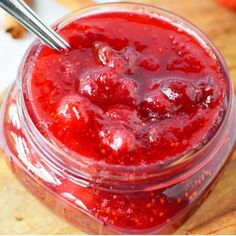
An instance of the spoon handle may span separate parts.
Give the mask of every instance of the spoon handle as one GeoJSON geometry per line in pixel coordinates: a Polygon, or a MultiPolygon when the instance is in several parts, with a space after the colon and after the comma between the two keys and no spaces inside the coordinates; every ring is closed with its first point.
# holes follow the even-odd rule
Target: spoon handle
{"type": "Polygon", "coordinates": [[[0,7],[2,8],[6,11],[12,16],[27,29],[34,34],[50,47],[53,49],[57,50],[66,49],[70,47],[68,43],[58,34],[53,30],[42,22],[39,18],[33,11],[24,1],[20,0],[0,0],[0,7]]]}

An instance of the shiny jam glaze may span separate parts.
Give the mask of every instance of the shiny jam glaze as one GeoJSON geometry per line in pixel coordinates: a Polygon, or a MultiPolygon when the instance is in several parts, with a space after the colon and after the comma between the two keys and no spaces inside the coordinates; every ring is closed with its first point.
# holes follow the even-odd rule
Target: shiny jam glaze
{"type": "Polygon", "coordinates": [[[60,146],[64,146],[83,156],[107,163],[122,165],[141,165],[150,164],[180,156],[192,149],[202,146],[214,134],[221,122],[225,111],[225,88],[223,79],[216,62],[195,38],[177,27],[160,19],[144,15],[132,13],[104,13],[83,18],[73,22],[59,30],[72,47],[68,52],[58,53],[43,45],[36,59],[30,83],[30,92],[27,107],[30,111],[35,124],[45,137],[60,146]]]}
{"type": "MultiPolygon", "coordinates": [[[[222,58],[215,51],[201,45],[194,35],[160,17],[165,13],[159,10],[155,17],[151,14],[117,11],[110,13],[91,14],[73,21],[58,30],[68,41],[72,47],[70,51],[58,53],[38,43],[35,50],[31,49],[27,56],[19,76],[23,78],[23,86],[25,108],[21,108],[22,104],[17,85],[13,87],[3,109],[3,119],[0,127],[4,135],[2,141],[5,153],[9,156],[9,163],[12,170],[21,182],[39,199],[57,213],[77,226],[86,233],[140,233],[169,233],[174,231],[196,208],[211,190],[216,179],[225,165],[233,149],[235,141],[235,102],[229,99],[231,85],[222,58]],[[140,171],[143,182],[132,179],[132,175],[140,167],[147,168],[152,165],[159,164],[164,165],[176,160],[186,154],[195,156],[181,165],[177,165],[162,175],[163,169],[157,167],[151,177],[140,171]],[[33,131],[30,118],[24,115],[26,111],[39,131],[50,143],[69,153],[72,158],[64,163],[65,157],[61,158],[61,162],[52,160],[52,151],[45,142],[41,142],[41,136],[33,131]],[[91,165],[87,170],[87,178],[69,170],[74,164],[73,160],[80,164],[80,157],[86,157],[91,165]],[[97,178],[92,175],[97,163],[110,165],[112,172],[107,178],[106,165],[97,178]],[[128,172],[123,175],[119,173],[117,167],[131,167],[134,172],[128,172]],[[163,179],[159,179],[155,172],[159,172],[163,179]],[[27,81],[27,74],[30,70],[30,77],[27,81]]],[[[78,173],[85,169],[79,164],[77,168],[78,173]]],[[[57,153],[59,160],[62,155],[57,153]]],[[[125,5],[124,10],[130,5],[125,5]]]]}

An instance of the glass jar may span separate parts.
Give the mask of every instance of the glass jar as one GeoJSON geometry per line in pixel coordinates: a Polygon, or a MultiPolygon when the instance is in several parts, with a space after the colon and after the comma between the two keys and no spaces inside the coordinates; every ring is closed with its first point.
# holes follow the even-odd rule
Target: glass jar
{"type": "Polygon", "coordinates": [[[78,18],[110,10],[115,11],[133,11],[161,16],[164,20],[169,21],[192,34],[201,44],[217,61],[225,81],[227,96],[227,109],[222,123],[216,132],[202,148],[191,151],[175,161],[134,167],[113,165],[101,163],[81,157],[77,159],[55,146],[43,137],[32,121],[26,108],[25,99],[28,88],[28,83],[37,53],[40,48],[40,42],[36,40],[27,51],[19,69],[16,82],[11,89],[2,107],[0,128],[1,132],[1,145],[11,170],[24,186],[43,203],[59,215],[80,228],[84,232],[96,234],[116,233],[137,234],[171,233],[189,217],[211,190],[233,151],[236,137],[236,112],[233,86],[223,58],[209,39],[193,25],[174,14],[146,5],[124,3],[126,4],[104,4],[77,11],[65,17],[55,24],[54,28],[59,28],[78,18]]]}

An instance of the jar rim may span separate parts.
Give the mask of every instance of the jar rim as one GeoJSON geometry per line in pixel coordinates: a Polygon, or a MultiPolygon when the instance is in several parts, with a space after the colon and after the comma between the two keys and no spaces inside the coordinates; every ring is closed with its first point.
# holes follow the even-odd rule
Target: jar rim
{"type": "Polygon", "coordinates": [[[95,177],[107,177],[121,180],[122,179],[131,180],[130,175],[135,177],[137,179],[141,179],[151,177],[174,168],[183,164],[187,166],[194,161],[198,161],[200,166],[200,161],[206,161],[207,157],[197,160],[200,153],[202,152],[213,143],[217,136],[219,136],[224,128],[226,122],[232,109],[233,95],[233,88],[227,68],[226,64],[222,56],[211,40],[196,26],[185,19],[173,13],[151,5],[138,3],[126,3],[106,3],[80,9],[73,12],[58,20],[53,26],[55,28],[61,28],[71,22],[89,15],[92,15],[96,13],[107,12],[106,10],[130,12],[150,14],[170,23],[175,25],[194,37],[208,52],[211,55],[212,59],[219,63],[220,72],[225,77],[229,84],[229,88],[228,102],[225,114],[221,123],[211,139],[201,146],[188,151],[188,152],[179,156],[173,157],[171,159],[150,164],[137,166],[130,166],[116,165],[94,160],[67,149],[63,150],[45,138],[39,131],[32,120],[28,112],[25,102],[24,93],[27,93],[27,84],[23,80],[25,76],[28,82],[30,80],[30,63],[31,65],[35,62],[32,59],[28,64],[27,61],[33,52],[33,58],[37,57],[41,45],[38,40],[34,41],[26,53],[19,69],[18,76],[17,85],[19,89],[17,102],[18,100],[19,114],[22,121],[23,119],[22,126],[34,147],[44,152],[43,156],[46,157],[48,163],[54,166],[61,165],[68,160],[72,166],[63,166],[63,168],[68,167],[68,171],[74,175],[78,175],[83,178],[88,179],[95,177]],[[96,170],[97,170],[97,174],[89,172],[96,170]],[[92,167],[96,169],[88,171],[92,167]],[[82,170],[84,171],[78,171],[78,167],[82,170]],[[115,173],[113,176],[110,172],[115,173]],[[50,155],[46,153],[50,151],[50,155]],[[53,151],[53,158],[51,155],[53,151]]]}

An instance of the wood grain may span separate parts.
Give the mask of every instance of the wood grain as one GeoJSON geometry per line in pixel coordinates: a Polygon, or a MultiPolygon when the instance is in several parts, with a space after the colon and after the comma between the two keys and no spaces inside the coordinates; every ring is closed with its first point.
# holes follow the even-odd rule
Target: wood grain
{"type": "MultiPolygon", "coordinates": [[[[0,213],[0,234],[78,234],[82,233],[77,229],[60,219],[43,206],[22,187],[12,175],[4,162],[3,158],[0,158],[0,204],[1,208],[0,213]]],[[[229,11],[225,8],[217,4],[212,0],[183,0],[179,1],[173,0],[146,0],[145,3],[150,3],[174,12],[188,19],[194,23],[206,33],[214,42],[220,50],[224,57],[228,65],[235,87],[236,85],[236,13],[229,11]]],[[[216,187],[208,198],[195,213],[175,234],[183,234],[196,227],[232,211],[236,209],[236,152],[232,161],[228,166],[216,187]]],[[[208,232],[200,232],[204,234],[208,232]]],[[[143,2],[141,1],[133,1],[136,2],[143,2]]],[[[223,234],[226,232],[219,232],[223,234]]]]}
{"type": "Polygon", "coordinates": [[[223,216],[217,218],[194,229],[189,231],[189,234],[205,234],[210,235],[215,234],[219,235],[220,234],[228,234],[232,235],[236,234],[236,211],[235,211],[228,213],[223,216]]]}

